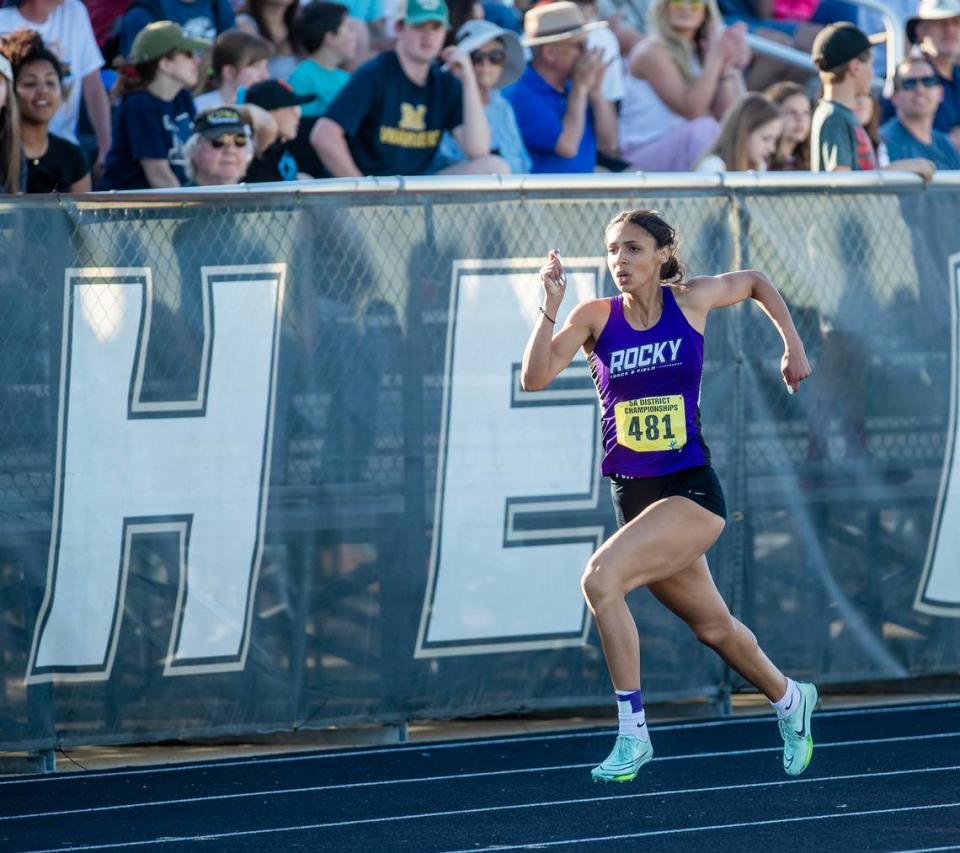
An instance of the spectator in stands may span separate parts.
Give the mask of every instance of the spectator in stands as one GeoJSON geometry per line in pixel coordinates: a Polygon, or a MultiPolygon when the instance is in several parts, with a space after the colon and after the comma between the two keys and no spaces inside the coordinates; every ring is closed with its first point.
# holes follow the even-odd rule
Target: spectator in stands
{"type": "Polygon", "coordinates": [[[706,172],[741,171],[765,171],[776,150],[778,140],[783,132],[783,123],[778,106],[765,96],[758,93],[746,94],[727,114],[722,124],[719,136],[709,152],[697,166],[697,171],[706,172]]]}
{"type": "Polygon", "coordinates": [[[195,52],[209,46],[208,42],[187,37],[179,25],[168,20],[149,24],[139,33],[130,52],[130,65],[126,66],[120,79],[119,90],[122,99],[116,113],[114,143],[109,155],[101,185],[102,189],[137,189],[182,186],[185,182],[183,144],[192,134],[195,106],[189,91],[196,85],[198,73],[195,52]]]}
{"type": "Polygon", "coordinates": [[[191,186],[211,186],[236,184],[241,182],[254,156],[254,142],[248,132],[248,123],[237,107],[222,106],[198,115],[194,127],[194,132],[184,147],[185,168],[187,180],[191,186]]]}
{"type": "Polygon", "coordinates": [[[518,8],[518,4],[508,5],[500,0],[482,0],[483,18],[504,29],[508,29],[518,35],[522,35],[522,16],[518,8]]]}
{"type": "Polygon", "coordinates": [[[106,90],[100,76],[103,59],[96,42],[87,10],[79,0],[24,0],[17,6],[9,6],[0,10],[0,35],[25,27],[38,32],[47,46],[57,57],[64,73],[64,98],[60,108],[50,124],[51,132],[75,144],[78,142],[77,129],[82,99],[96,136],[97,151],[94,166],[95,173],[101,171],[112,142],[110,106],[106,90]]]}
{"type": "Polygon", "coordinates": [[[323,115],[330,103],[350,78],[350,73],[341,67],[353,59],[358,47],[357,29],[348,16],[346,6],[322,0],[313,0],[299,10],[296,20],[298,37],[308,55],[297,67],[289,79],[294,91],[301,95],[311,95],[309,102],[304,102],[303,115],[309,118],[316,118],[323,115]]]}
{"type": "Polygon", "coordinates": [[[13,67],[16,97],[21,119],[21,143],[27,166],[27,180],[26,189],[28,193],[70,192],[74,193],[87,192],[91,189],[90,170],[85,156],[78,146],[48,131],[49,124],[61,103],[63,71],[58,58],[45,46],[38,32],[23,28],[0,38],[0,49],[13,67]]]}
{"type": "Polygon", "coordinates": [[[877,98],[871,93],[856,96],[854,108],[854,115],[857,121],[864,129],[876,154],[880,142],[879,133],[879,126],[880,106],[877,98]]]}
{"type": "Polygon", "coordinates": [[[5,56],[0,55],[0,194],[11,194],[24,191],[26,170],[20,143],[20,123],[14,90],[12,66],[5,56]]]}
{"type": "Polygon", "coordinates": [[[445,43],[445,48],[454,45],[456,40],[455,36],[466,22],[473,20],[484,19],[484,10],[479,0],[446,0],[449,18],[449,23],[445,43]]]}
{"type": "Polygon", "coordinates": [[[894,161],[921,158],[930,160],[940,169],[960,170],[960,156],[947,135],[934,127],[934,117],[943,96],[942,84],[931,63],[923,56],[909,57],[898,66],[894,78],[893,100],[897,114],[879,129],[886,160],[894,161]]]}
{"type": "MultiPolygon", "coordinates": [[[[854,113],[857,96],[869,93],[872,77],[871,41],[861,30],[849,23],[828,25],[817,35],[811,52],[824,89],[824,94],[812,117],[811,142],[811,167],[813,171],[844,171],[877,169],[878,165],[872,144],[866,131],[858,122],[854,113]]],[[[913,171],[929,181],[936,168],[931,161],[923,159],[910,159],[892,162],[888,168],[913,171]]]]}
{"type": "Polygon", "coordinates": [[[640,42],[630,56],[628,65],[627,94],[622,105],[620,125],[620,154],[634,169],[652,171],[686,171],[691,169],[715,140],[719,131],[719,121],[745,91],[742,70],[750,59],[743,23],[723,28],[715,0],[655,0],[648,11],[648,38],[640,42]]]}
{"type": "MultiPolygon", "coordinates": [[[[619,40],[607,20],[607,26],[597,27],[587,33],[587,49],[599,48],[602,52],[605,69],[602,87],[602,96],[613,104],[617,110],[625,95],[624,70],[619,40]]],[[[598,0],[576,0],[587,22],[591,23],[601,20],[598,4],[598,0]]]]}
{"type": "Polygon", "coordinates": [[[336,177],[370,175],[416,175],[429,173],[444,130],[452,130],[469,161],[444,169],[442,173],[483,174],[507,171],[502,159],[490,156],[490,134],[470,56],[456,47],[442,49],[449,16],[443,0],[407,0],[398,11],[396,48],[372,59],[357,70],[313,128],[310,141],[329,173],[336,177]],[[434,62],[441,53],[449,72],[434,62]]]}
{"type": "Polygon", "coordinates": [[[112,57],[107,57],[105,49],[108,43],[118,35],[119,24],[120,20],[130,5],[130,0],[83,0],[89,16],[96,41],[104,55],[105,62],[108,66],[112,57]]]}
{"type": "Polygon", "coordinates": [[[357,44],[354,57],[345,63],[346,70],[352,71],[380,52],[393,48],[393,38],[388,32],[386,5],[385,0],[342,0],[348,11],[348,22],[354,32],[357,44]]]}
{"type": "Polygon", "coordinates": [[[230,0],[133,0],[119,23],[119,51],[121,56],[129,58],[136,37],[150,22],[169,21],[179,24],[187,38],[213,41],[217,35],[236,26],[236,18],[230,0]]]}
{"type": "Polygon", "coordinates": [[[943,99],[937,111],[934,122],[936,129],[949,135],[955,148],[960,149],[960,0],[921,0],[916,16],[907,21],[907,33],[910,43],[917,44],[931,63],[943,86],[943,99]]]}
{"type": "Polygon", "coordinates": [[[246,94],[245,103],[256,106],[268,112],[275,124],[276,132],[273,139],[265,145],[259,146],[245,176],[245,182],[295,181],[302,177],[294,150],[289,143],[296,139],[301,116],[301,106],[311,99],[310,95],[297,95],[287,82],[270,79],[252,86],[246,94]]]}
{"type": "MultiPolygon", "coordinates": [[[[523,72],[525,64],[522,46],[517,35],[511,31],[505,30],[486,20],[469,20],[457,32],[457,46],[470,55],[490,130],[492,151],[504,159],[513,173],[521,174],[530,172],[532,161],[524,145],[511,104],[502,96],[500,89],[517,81],[523,72]]],[[[435,166],[440,168],[464,161],[465,156],[451,133],[447,132],[443,136],[435,166]]]]}
{"type": "MultiPolygon", "coordinates": [[[[772,0],[771,4],[773,19],[783,21],[806,22],[817,24],[826,24],[844,21],[855,23],[858,12],[856,4],[842,0],[772,0]]],[[[765,4],[766,0],[762,0],[761,7],[765,4]]]]}
{"type": "Polygon", "coordinates": [[[783,130],[777,143],[777,148],[769,163],[769,168],[774,171],[807,171],[810,167],[810,154],[809,149],[812,106],[810,97],[800,85],[791,81],[783,81],[772,86],[765,92],[766,96],[779,107],[783,125],[783,130]]]}
{"type": "Polygon", "coordinates": [[[729,22],[741,21],[747,24],[750,31],[766,38],[806,51],[810,50],[813,40],[823,25],[843,21],[855,22],[859,11],[855,3],[842,0],[719,0],[720,9],[729,22]]]}
{"type": "Polygon", "coordinates": [[[270,78],[287,80],[303,57],[303,51],[298,40],[294,23],[298,8],[298,0],[248,0],[237,18],[237,26],[251,33],[260,35],[274,46],[274,54],[268,61],[269,74],[270,78]]]}
{"type": "Polygon", "coordinates": [[[238,89],[244,89],[269,78],[268,61],[274,51],[272,45],[260,36],[235,28],[220,34],[214,42],[211,58],[211,66],[206,80],[200,80],[204,91],[193,99],[198,113],[223,105],[236,104],[238,89]]]}
{"type": "Polygon", "coordinates": [[[503,93],[513,106],[524,143],[533,160],[532,171],[536,173],[582,173],[595,171],[599,153],[609,157],[617,157],[617,118],[613,105],[602,96],[604,69],[601,50],[587,48],[587,34],[593,29],[606,26],[605,22],[587,22],[576,3],[562,1],[536,6],[528,11],[524,23],[525,43],[532,48],[532,60],[520,80],[503,93]]]}

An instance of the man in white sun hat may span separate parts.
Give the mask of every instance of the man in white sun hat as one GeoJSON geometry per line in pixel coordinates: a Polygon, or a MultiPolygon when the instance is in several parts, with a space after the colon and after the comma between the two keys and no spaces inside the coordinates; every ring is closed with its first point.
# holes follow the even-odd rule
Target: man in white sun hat
{"type": "Polygon", "coordinates": [[[598,151],[609,157],[617,157],[617,123],[614,105],[603,97],[602,86],[605,69],[601,50],[587,48],[587,33],[594,28],[607,26],[605,21],[587,22],[578,4],[562,1],[537,5],[528,11],[524,20],[524,43],[532,49],[532,61],[518,82],[503,93],[513,106],[524,142],[533,160],[532,171],[536,173],[582,173],[595,171],[598,151]]]}
{"type": "Polygon", "coordinates": [[[960,0],[922,0],[915,16],[908,19],[906,26],[908,38],[912,44],[919,45],[921,51],[933,66],[943,88],[943,99],[934,118],[934,128],[949,135],[954,146],[960,150],[960,0]]]}

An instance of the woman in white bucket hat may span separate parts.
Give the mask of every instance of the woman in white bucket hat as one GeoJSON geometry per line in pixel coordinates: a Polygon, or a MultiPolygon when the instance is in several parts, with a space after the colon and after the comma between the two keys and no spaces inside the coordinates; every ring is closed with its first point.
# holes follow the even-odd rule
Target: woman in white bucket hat
{"type": "MultiPolygon", "coordinates": [[[[501,94],[501,89],[514,83],[522,75],[525,65],[523,50],[517,35],[486,20],[477,19],[468,21],[456,32],[456,46],[470,55],[491,134],[491,153],[498,155],[506,161],[513,173],[526,173],[530,172],[531,158],[523,143],[512,106],[501,94]]],[[[451,134],[445,133],[433,168],[441,169],[462,161],[466,158],[451,134]]]]}

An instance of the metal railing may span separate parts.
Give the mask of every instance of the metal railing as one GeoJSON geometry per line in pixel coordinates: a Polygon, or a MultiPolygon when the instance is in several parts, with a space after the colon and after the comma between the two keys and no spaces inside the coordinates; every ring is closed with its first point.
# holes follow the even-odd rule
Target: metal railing
{"type": "MultiPolygon", "coordinates": [[[[216,197],[302,195],[355,193],[393,195],[412,192],[421,193],[475,192],[606,191],[710,190],[720,187],[741,188],[759,188],[772,191],[808,191],[832,188],[863,189],[901,189],[924,186],[924,180],[912,172],[876,170],[868,171],[823,173],[803,172],[644,172],[467,176],[403,176],[319,179],[309,181],[245,184],[226,186],[99,192],[60,197],[72,204],[102,208],[106,206],[126,207],[136,200],[162,204],[216,197]]],[[[960,171],[938,171],[929,186],[960,186],[960,171]]],[[[9,207],[15,206],[15,197],[9,197],[9,207]]],[[[0,211],[8,206],[0,203],[0,211]]]]}

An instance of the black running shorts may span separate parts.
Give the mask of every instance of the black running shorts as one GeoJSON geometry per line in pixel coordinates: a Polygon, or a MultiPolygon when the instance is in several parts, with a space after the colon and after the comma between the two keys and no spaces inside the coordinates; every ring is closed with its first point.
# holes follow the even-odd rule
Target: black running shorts
{"type": "Polygon", "coordinates": [[[726,519],[726,506],[721,484],[713,468],[709,466],[701,466],[681,470],[661,477],[639,478],[624,477],[611,475],[611,494],[618,527],[622,527],[654,502],[672,496],[681,496],[687,498],[720,517],[726,519]]]}

